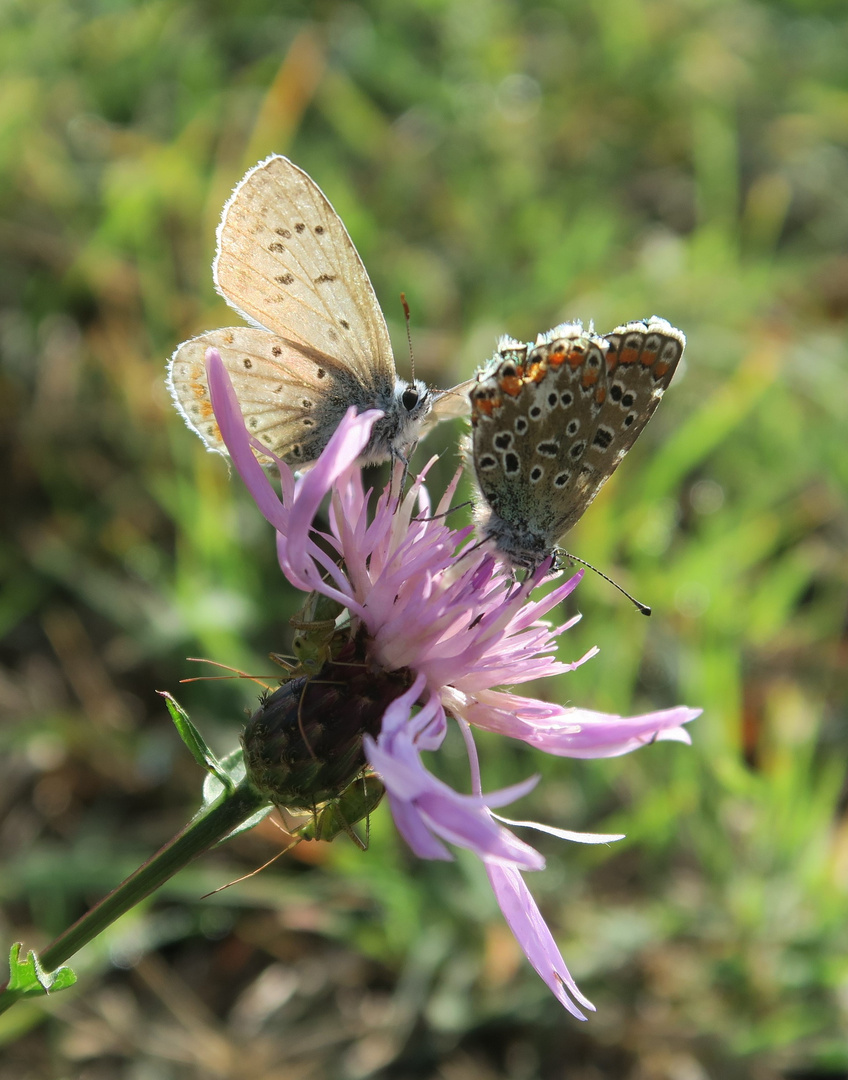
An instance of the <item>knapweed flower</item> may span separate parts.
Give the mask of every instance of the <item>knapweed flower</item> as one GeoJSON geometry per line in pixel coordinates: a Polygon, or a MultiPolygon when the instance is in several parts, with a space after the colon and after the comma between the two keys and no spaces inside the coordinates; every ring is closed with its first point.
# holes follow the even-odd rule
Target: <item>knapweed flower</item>
{"type": "MultiPolygon", "coordinates": [[[[253,450],[268,459],[268,449],[248,434],[221,358],[212,348],[207,353],[207,373],[215,417],[234,464],[263,515],[276,529],[279,562],[286,579],[298,589],[320,593],[344,604],[359,632],[359,655],[378,680],[388,673],[404,672],[388,705],[381,703],[377,725],[370,721],[361,738],[363,755],[385,786],[395,823],[412,850],[421,858],[451,860],[448,844],[466,848],[482,859],[500,908],[529,961],[566,1009],[581,1019],[593,1007],[577,987],[523,879],[522,872],[543,869],[543,856],[513,833],[492,811],[531,791],[536,778],[484,796],[470,727],[482,728],[516,738],[550,754],[574,757],[602,757],[623,754],[658,739],[689,740],[682,726],[700,711],[679,707],[628,718],[560,706],[498,689],[574,670],[597,650],[570,664],[555,659],[558,637],[576,621],[555,627],[543,619],[578,585],[581,571],[539,600],[531,600],[533,590],[549,573],[549,560],[523,582],[516,582],[508,568],[470,540],[472,528],[452,530],[444,520],[458,477],[434,508],[420,475],[400,498],[387,487],[371,510],[356,462],[380,413],[350,411],[312,469],[298,477],[280,460],[281,499],[253,450]],[[470,762],[471,794],[457,792],[425,769],[421,754],[438,749],[445,736],[448,715],[458,722],[470,762]],[[329,526],[319,524],[315,517],[326,495],[330,495],[329,526]]],[[[619,838],[541,827],[560,836],[589,843],[619,838]]]]}

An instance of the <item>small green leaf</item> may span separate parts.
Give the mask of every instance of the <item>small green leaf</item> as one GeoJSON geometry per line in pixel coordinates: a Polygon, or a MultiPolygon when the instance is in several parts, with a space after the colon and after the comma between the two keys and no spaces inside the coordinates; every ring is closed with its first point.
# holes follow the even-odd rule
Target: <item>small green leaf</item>
{"type": "Polygon", "coordinates": [[[72,986],[76,981],[76,974],[69,967],[61,967],[52,972],[43,971],[35,952],[30,950],[23,961],[20,957],[22,943],[14,943],[10,950],[10,977],[7,987],[0,997],[0,1011],[10,1006],[15,1000],[46,995],[72,986]]]}
{"type": "Polygon", "coordinates": [[[209,748],[187,714],[169,692],[157,691],[165,700],[168,710],[180,736],[198,764],[218,779],[223,789],[227,791],[233,791],[238,783],[209,748]]]}

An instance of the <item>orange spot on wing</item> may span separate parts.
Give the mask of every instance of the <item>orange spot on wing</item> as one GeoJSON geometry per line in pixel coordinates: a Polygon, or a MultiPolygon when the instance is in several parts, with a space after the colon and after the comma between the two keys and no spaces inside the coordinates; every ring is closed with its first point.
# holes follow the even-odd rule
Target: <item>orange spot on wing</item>
{"type": "Polygon", "coordinates": [[[574,350],[568,354],[566,358],[570,366],[574,369],[578,368],[582,364],[586,354],[582,351],[574,350]]]}
{"type": "Polygon", "coordinates": [[[540,362],[534,362],[530,367],[526,376],[526,381],[530,381],[537,384],[541,382],[544,378],[548,369],[544,363],[540,362]]]}
{"type": "Polygon", "coordinates": [[[512,397],[517,397],[522,389],[523,383],[523,379],[519,376],[510,376],[502,379],[499,383],[499,389],[504,393],[512,397]]]}
{"type": "MultiPolygon", "coordinates": [[[[204,420],[214,416],[214,411],[211,402],[207,401],[200,406],[201,414],[204,420]]],[[[218,432],[219,436],[220,432],[218,432]]]]}
{"type": "Polygon", "coordinates": [[[598,374],[596,370],[592,369],[587,369],[584,373],[581,382],[582,388],[587,389],[595,385],[598,380],[598,374]]]}
{"type": "Polygon", "coordinates": [[[641,362],[644,367],[651,367],[654,363],[657,357],[657,351],[651,351],[643,350],[641,358],[641,362]]]}
{"type": "Polygon", "coordinates": [[[607,392],[605,387],[599,387],[595,393],[595,400],[598,405],[602,405],[606,398],[607,392]]]}
{"type": "Polygon", "coordinates": [[[634,363],[638,358],[639,354],[636,349],[628,348],[621,351],[619,359],[619,362],[624,365],[634,363]]]}
{"type": "Polygon", "coordinates": [[[670,367],[670,366],[667,362],[661,361],[654,366],[653,372],[654,378],[661,378],[666,375],[670,367]]]}
{"type": "Polygon", "coordinates": [[[483,399],[475,402],[474,404],[476,411],[488,417],[492,416],[495,410],[500,404],[500,400],[487,399],[483,399]]]}
{"type": "Polygon", "coordinates": [[[566,358],[565,352],[561,349],[557,349],[549,354],[547,358],[547,362],[550,367],[557,368],[565,362],[566,358]]]}

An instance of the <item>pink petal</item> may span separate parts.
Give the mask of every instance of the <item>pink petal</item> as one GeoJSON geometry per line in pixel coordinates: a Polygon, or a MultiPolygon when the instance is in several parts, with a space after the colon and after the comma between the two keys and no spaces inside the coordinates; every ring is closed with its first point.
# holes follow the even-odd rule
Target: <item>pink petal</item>
{"type": "Polygon", "coordinates": [[[565,1008],[581,1021],[587,1019],[571,998],[593,1012],[595,1007],[578,989],[566,966],[559,950],[530,892],[517,868],[487,864],[486,870],[500,908],[515,937],[533,967],[565,1008]]]}

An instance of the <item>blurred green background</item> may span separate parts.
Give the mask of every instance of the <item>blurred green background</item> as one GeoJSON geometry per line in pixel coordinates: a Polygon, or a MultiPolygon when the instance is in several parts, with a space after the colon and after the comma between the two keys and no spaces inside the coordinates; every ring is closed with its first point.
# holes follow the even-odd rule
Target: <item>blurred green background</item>
{"type": "MultiPolygon", "coordinates": [[[[39,948],[171,836],[195,809],[200,778],[154,691],[173,690],[218,750],[231,749],[258,689],[249,683],[180,683],[200,655],[269,675],[268,651],[286,651],[296,598],[276,569],[271,531],[221,462],[184,427],[164,392],[165,361],[180,340],[238,320],[213,292],[210,269],[219,210],[244,170],[272,151],[287,153],[329,194],[362,254],[390,322],[401,372],[408,372],[399,291],[410,300],[417,374],[443,387],[471,374],[503,332],[528,338],[566,318],[594,319],[599,329],[658,312],[688,334],[685,365],[638,445],[567,542],[655,607],[647,621],[599,579],[586,579],[575,599],[585,618],[561,643],[563,660],[599,644],[601,655],[543,695],[625,714],[682,703],[703,707],[691,748],[662,743],[610,763],[543,759],[517,744],[481,738],[487,789],[541,770],[544,782],[515,811],[568,828],[627,832],[626,841],[598,850],[542,840],[549,869],[528,879],[596,1016],[582,1026],[564,1013],[516,949],[474,859],[425,866],[408,855],[383,807],[371,819],[371,847],[304,845],[260,875],[204,901],[201,895],[265,862],[281,844],[270,825],[204,857],[76,958],[79,988],[0,1018],[0,1077],[152,1080],[217,1077],[640,1080],[848,1076],[848,833],[845,816],[848,491],[848,8],[826,0],[458,0],[356,3],[7,1],[0,8],[0,399],[3,487],[0,808],[0,941],[39,948]]],[[[437,490],[456,466],[456,429],[429,438],[423,452],[447,448],[433,483],[437,490]]],[[[463,784],[462,757],[448,748],[441,770],[463,784]]]]}

